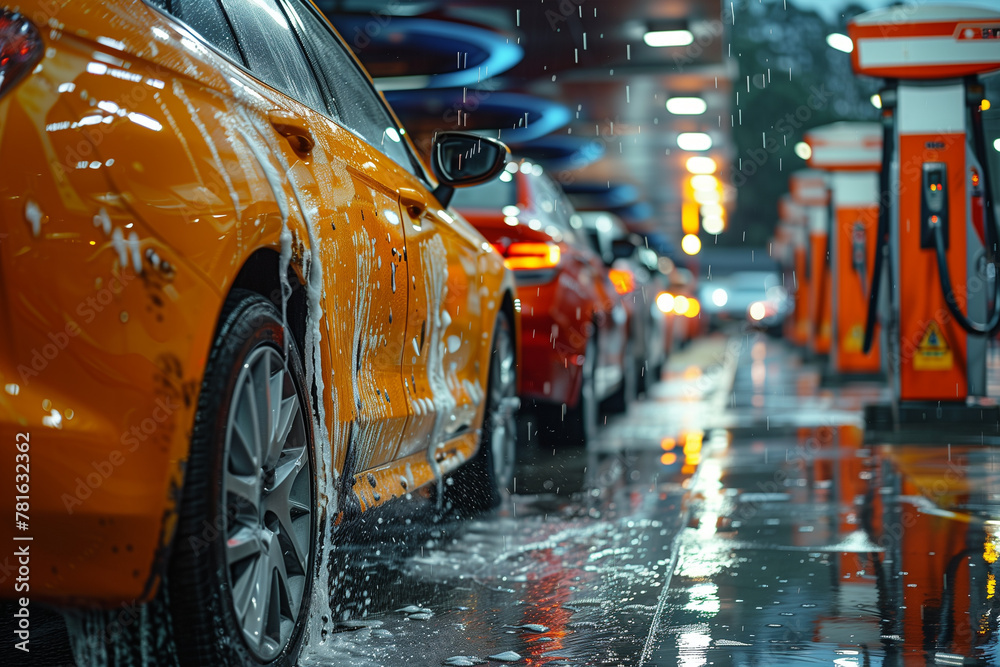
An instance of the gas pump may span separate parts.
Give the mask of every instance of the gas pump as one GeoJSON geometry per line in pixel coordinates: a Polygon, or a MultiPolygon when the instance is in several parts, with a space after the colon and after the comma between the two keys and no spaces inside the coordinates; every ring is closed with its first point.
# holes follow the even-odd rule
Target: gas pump
{"type": "MultiPolygon", "coordinates": [[[[785,289],[790,300],[794,299],[794,251],[793,238],[794,232],[787,220],[783,220],[779,217],[770,246],[770,253],[780,269],[782,285],[785,289]]],[[[791,341],[793,333],[793,316],[785,317],[782,327],[785,339],[791,341]]]]}
{"type": "Polygon", "coordinates": [[[790,190],[793,201],[802,206],[805,212],[807,233],[806,275],[808,286],[808,350],[815,357],[828,355],[831,347],[832,320],[832,307],[830,269],[829,223],[829,192],[825,173],[817,170],[805,169],[793,173],[790,177],[790,190]]]}
{"type": "Polygon", "coordinates": [[[792,296],[793,310],[791,315],[786,321],[785,337],[799,347],[805,348],[809,341],[809,310],[808,299],[809,285],[807,275],[807,234],[805,209],[793,201],[790,194],[784,194],[779,200],[779,212],[780,228],[787,230],[787,258],[789,273],[784,285],[792,296]]]}
{"type": "Polygon", "coordinates": [[[870,287],[869,274],[875,255],[878,209],[878,173],[881,163],[882,130],[878,123],[840,122],[808,130],[804,139],[811,149],[809,166],[829,172],[830,196],[830,269],[832,312],[832,341],[830,349],[830,379],[856,379],[880,376],[882,368],[878,340],[866,354],[864,348],[865,329],[870,287]]]}
{"type": "Polygon", "coordinates": [[[996,278],[998,233],[990,186],[981,116],[983,90],[977,75],[1000,68],[1000,13],[979,8],[906,5],[868,12],[852,19],[848,32],[856,45],[851,58],[856,73],[885,78],[881,99],[884,132],[878,240],[881,247],[874,260],[865,344],[873,344],[876,306],[881,285],[887,277],[890,308],[887,336],[892,403],[887,406],[870,406],[865,415],[870,427],[878,428],[912,422],[968,423],[980,426],[1000,420],[1000,411],[985,398],[987,338],[1000,331],[1000,283],[996,278]]]}

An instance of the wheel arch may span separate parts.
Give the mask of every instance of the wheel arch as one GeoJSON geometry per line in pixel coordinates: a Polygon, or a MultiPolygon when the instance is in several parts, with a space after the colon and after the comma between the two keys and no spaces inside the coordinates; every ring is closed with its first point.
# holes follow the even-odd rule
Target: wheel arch
{"type": "MultiPolygon", "coordinates": [[[[230,286],[226,296],[236,289],[245,289],[259,294],[273,303],[280,311],[282,307],[282,286],[280,266],[280,254],[272,248],[266,247],[255,250],[249,255],[230,286]]],[[[305,336],[307,328],[307,306],[305,289],[302,281],[292,265],[289,265],[287,278],[292,291],[287,303],[286,317],[288,326],[291,331],[301,357],[305,352],[305,336]]],[[[216,315],[216,328],[220,315],[216,315]]],[[[220,303],[225,303],[225,296],[220,303]]]]}
{"type": "Polygon", "coordinates": [[[500,309],[508,318],[514,339],[516,379],[516,384],[519,395],[521,390],[521,338],[520,315],[519,305],[515,305],[516,298],[512,289],[508,288],[504,290],[500,309]]]}

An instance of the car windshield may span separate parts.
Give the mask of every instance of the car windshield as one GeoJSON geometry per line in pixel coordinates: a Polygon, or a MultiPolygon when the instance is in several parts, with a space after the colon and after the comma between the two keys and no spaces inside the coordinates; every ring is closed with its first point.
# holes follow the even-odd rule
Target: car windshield
{"type": "Polygon", "coordinates": [[[506,206],[517,205],[517,191],[516,182],[506,170],[500,177],[476,186],[456,189],[451,205],[457,209],[487,209],[500,211],[506,206]]]}

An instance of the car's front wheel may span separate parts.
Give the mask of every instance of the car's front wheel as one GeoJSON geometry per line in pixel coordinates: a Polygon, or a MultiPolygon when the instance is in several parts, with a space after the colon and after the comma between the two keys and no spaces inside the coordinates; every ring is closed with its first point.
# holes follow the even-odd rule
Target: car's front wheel
{"type": "Polygon", "coordinates": [[[300,649],[308,615],[316,549],[317,511],[309,395],[295,343],[282,326],[280,313],[269,301],[254,293],[236,290],[227,300],[207,364],[195,421],[178,526],[168,576],[170,607],[181,664],[292,666],[300,649]]]}

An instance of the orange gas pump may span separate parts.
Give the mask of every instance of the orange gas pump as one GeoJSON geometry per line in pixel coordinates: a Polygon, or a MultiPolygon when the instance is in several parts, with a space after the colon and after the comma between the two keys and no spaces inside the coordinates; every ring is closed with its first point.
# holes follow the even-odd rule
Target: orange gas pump
{"type": "Polygon", "coordinates": [[[817,170],[806,169],[795,172],[790,176],[790,191],[793,200],[804,208],[808,233],[805,271],[808,285],[808,351],[816,357],[828,355],[831,349],[832,289],[830,274],[829,217],[829,193],[826,174],[817,170]]]}
{"type": "Polygon", "coordinates": [[[1000,13],[979,8],[906,5],[868,12],[852,19],[848,31],[855,44],[851,59],[856,73],[885,78],[881,99],[884,132],[878,241],[887,252],[876,252],[865,345],[873,344],[876,306],[884,261],[888,262],[890,317],[887,339],[892,403],[887,406],[869,406],[866,416],[870,429],[910,422],[968,424],[980,430],[987,421],[992,429],[1000,416],[995,404],[985,400],[987,337],[1000,332],[1000,281],[996,280],[998,233],[991,192],[981,114],[983,91],[977,75],[1000,68],[1000,13]],[[983,226],[974,225],[975,198],[983,197],[983,226]]]}
{"type": "Polygon", "coordinates": [[[807,275],[807,249],[808,241],[805,209],[793,201],[789,193],[779,197],[779,218],[781,228],[786,230],[786,259],[789,269],[789,274],[784,285],[792,297],[793,310],[786,322],[785,336],[789,341],[804,349],[809,343],[809,310],[808,299],[809,285],[807,275]]]}
{"type": "Polygon", "coordinates": [[[875,256],[878,209],[878,173],[881,163],[882,132],[878,123],[840,122],[808,130],[804,139],[811,149],[809,166],[829,172],[831,229],[829,238],[832,315],[832,343],[830,349],[830,379],[856,379],[880,376],[882,368],[878,342],[866,353],[864,349],[864,336],[870,287],[868,274],[875,256]]]}
{"type": "MultiPolygon", "coordinates": [[[[794,247],[793,240],[794,232],[787,220],[782,220],[779,215],[769,252],[781,271],[782,285],[785,289],[790,300],[794,299],[794,286],[795,282],[794,269],[794,247]]],[[[782,323],[782,335],[787,340],[792,341],[794,315],[789,315],[782,323]]]]}

